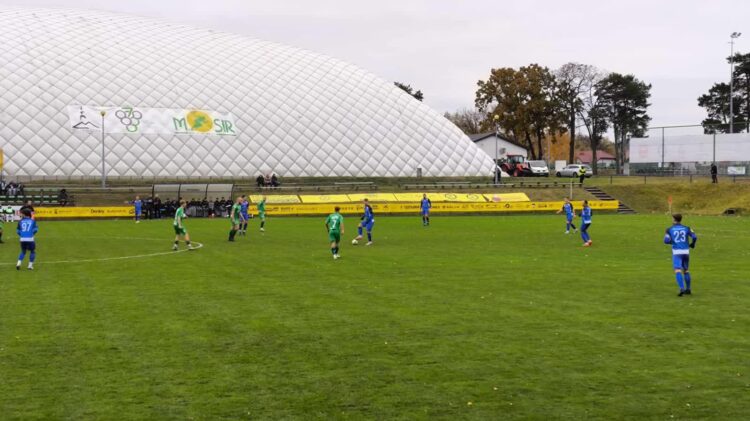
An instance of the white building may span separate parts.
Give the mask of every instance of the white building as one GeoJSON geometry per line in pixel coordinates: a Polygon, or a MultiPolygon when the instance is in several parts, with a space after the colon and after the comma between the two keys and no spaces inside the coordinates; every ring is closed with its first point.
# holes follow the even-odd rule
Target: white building
{"type": "Polygon", "coordinates": [[[498,160],[501,160],[509,155],[520,155],[528,159],[528,150],[522,145],[514,141],[503,136],[499,136],[494,132],[490,132],[488,133],[479,134],[469,136],[476,146],[483,151],[494,160],[496,156],[498,160]],[[495,153],[495,149],[497,146],[497,156],[495,153]]]}
{"type": "Polygon", "coordinates": [[[424,176],[479,176],[492,174],[492,160],[449,120],[388,82],[350,64],[317,53],[222,32],[195,28],[154,19],[89,11],[13,8],[0,10],[0,35],[4,41],[0,53],[0,147],[5,151],[5,175],[37,177],[101,177],[102,125],[104,130],[105,170],[108,176],[185,177],[251,177],[272,171],[282,176],[414,176],[420,167],[424,176]]]}

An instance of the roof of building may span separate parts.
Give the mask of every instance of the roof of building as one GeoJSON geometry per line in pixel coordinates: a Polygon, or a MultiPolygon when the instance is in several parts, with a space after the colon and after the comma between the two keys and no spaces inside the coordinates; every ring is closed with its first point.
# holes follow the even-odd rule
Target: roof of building
{"type": "MultiPolygon", "coordinates": [[[[591,150],[583,151],[578,152],[577,156],[577,160],[585,164],[590,164],[592,161],[592,156],[593,154],[591,150]]],[[[614,160],[615,156],[605,151],[597,150],[597,160],[614,160]]]]}
{"type": "MultiPolygon", "coordinates": [[[[486,132],[478,134],[470,135],[469,134],[469,138],[475,143],[484,139],[492,137],[497,134],[494,132],[486,132]]],[[[529,149],[525,146],[518,142],[507,137],[502,135],[498,135],[498,138],[504,141],[525,149],[529,149]]]]}

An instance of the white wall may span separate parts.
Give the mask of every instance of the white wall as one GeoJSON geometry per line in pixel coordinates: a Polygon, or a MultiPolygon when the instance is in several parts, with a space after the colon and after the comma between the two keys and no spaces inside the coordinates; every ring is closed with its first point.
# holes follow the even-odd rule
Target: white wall
{"type": "MultiPolygon", "coordinates": [[[[528,153],[526,149],[508,142],[502,139],[497,139],[497,145],[498,151],[497,155],[499,159],[506,157],[508,155],[521,155],[528,159],[528,153]],[[504,153],[502,153],[505,148],[504,153]]],[[[495,136],[491,136],[474,143],[478,146],[478,147],[493,159],[495,158],[495,136]]]]}
{"type": "MultiPolygon", "coordinates": [[[[692,135],[668,136],[664,138],[663,162],[695,162],[750,161],[750,134],[744,133],[737,134],[716,134],[716,145],[714,145],[714,135],[692,135]]],[[[662,136],[653,136],[648,138],[632,138],[630,142],[630,163],[658,163],[662,161],[662,136]]]]}

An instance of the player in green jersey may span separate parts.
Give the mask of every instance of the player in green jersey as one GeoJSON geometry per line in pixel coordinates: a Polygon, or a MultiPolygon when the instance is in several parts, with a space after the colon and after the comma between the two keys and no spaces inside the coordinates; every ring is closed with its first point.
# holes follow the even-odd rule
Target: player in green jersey
{"type": "Polygon", "coordinates": [[[334,260],[338,259],[340,258],[339,251],[339,245],[342,234],[344,234],[344,219],[340,212],[340,207],[337,206],[334,213],[330,214],[327,218],[325,223],[331,245],[331,250],[334,260]]]}
{"type": "Polygon", "coordinates": [[[266,213],[265,209],[266,201],[266,197],[264,194],[261,198],[261,200],[257,205],[258,215],[260,219],[260,231],[264,233],[264,227],[266,219],[266,213]]]}
{"type": "Polygon", "coordinates": [[[186,201],[181,199],[180,205],[176,211],[173,224],[175,235],[173,250],[178,250],[178,246],[180,237],[183,237],[187,245],[188,250],[193,250],[188,232],[183,222],[186,217],[185,213],[186,201]]]}
{"type": "Polygon", "coordinates": [[[240,228],[241,218],[241,209],[242,197],[238,197],[236,201],[232,207],[229,214],[230,219],[231,229],[230,229],[228,241],[233,242],[235,241],[235,237],[240,228]]]}

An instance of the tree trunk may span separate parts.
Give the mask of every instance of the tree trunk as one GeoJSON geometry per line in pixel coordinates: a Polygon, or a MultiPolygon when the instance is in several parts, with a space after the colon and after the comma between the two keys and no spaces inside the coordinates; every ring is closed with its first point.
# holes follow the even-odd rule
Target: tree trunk
{"type": "Polygon", "coordinates": [[[539,154],[536,159],[543,159],[543,143],[544,133],[541,129],[536,131],[537,143],[537,149],[539,153],[539,154]]]}
{"type": "Polygon", "coordinates": [[[568,164],[573,163],[575,159],[575,135],[576,121],[575,108],[574,104],[571,104],[571,109],[568,127],[570,139],[569,148],[569,155],[568,164]]]}
{"type": "Polygon", "coordinates": [[[525,133],[525,137],[526,143],[529,149],[529,155],[532,160],[536,160],[536,154],[534,148],[533,142],[530,134],[527,130],[525,133]]]}
{"type": "Polygon", "coordinates": [[[620,155],[621,157],[620,150],[620,141],[621,143],[619,126],[614,124],[615,151],[615,158],[616,170],[616,174],[620,175],[620,155]]]}
{"type": "Polygon", "coordinates": [[[597,138],[591,136],[592,161],[591,164],[593,175],[597,175],[598,173],[597,162],[597,149],[599,141],[597,138]]]}

